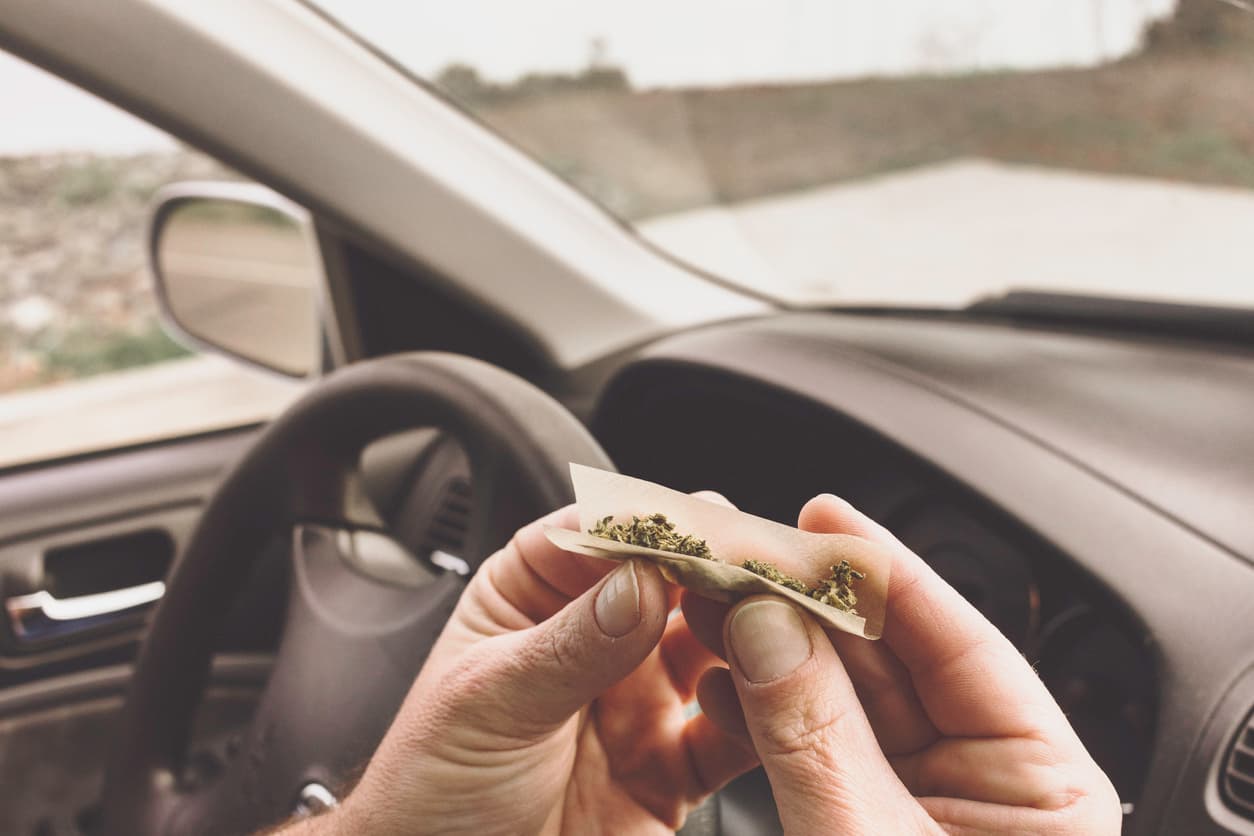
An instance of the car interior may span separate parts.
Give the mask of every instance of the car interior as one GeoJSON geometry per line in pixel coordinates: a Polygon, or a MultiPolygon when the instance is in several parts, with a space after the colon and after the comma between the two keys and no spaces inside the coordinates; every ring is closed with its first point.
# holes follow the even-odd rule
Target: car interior
{"type": "MultiPolygon", "coordinates": [[[[375,748],[468,577],[519,525],[571,500],[567,461],[598,464],[686,491],[716,489],[745,511],[791,525],[808,497],[835,492],[891,530],[1007,635],[1031,663],[1121,797],[1126,833],[1254,833],[1254,433],[1254,324],[1249,309],[1022,289],[959,308],[787,304],[732,285],[643,241],[318,9],[294,1],[195,9],[127,0],[110,9],[0,2],[0,47],[146,119],[264,184],[188,184],[160,193],[151,211],[147,256],[168,329],[186,344],[301,381],[300,397],[277,418],[8,466],[0,472],[0,832],[252,832],[292,815],[309,783],[342,788],[375,748]],[[195,271],[178,226],[224,219],[259,230],[257,242],[215,237],[205,245],[230,255],[220,276],[195,271]],[[294,270],[313,278],[307,290],[244,293],[263,247],[289,247],[294,270]],[[154,85],[151,66],[173,68],[154,85]]],[[[682,833],[781,833],[769,785],[759,769],[718,792],[682,833]]]]}

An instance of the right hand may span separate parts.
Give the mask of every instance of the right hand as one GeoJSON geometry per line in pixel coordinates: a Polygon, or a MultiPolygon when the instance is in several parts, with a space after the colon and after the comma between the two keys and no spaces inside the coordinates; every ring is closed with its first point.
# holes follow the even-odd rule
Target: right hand
{"type": "Polygon", "coordinates": [[[810,501],[800,513],[799,527],[808,531],[854,534],[889,546],[894,555],[883,640],[876,642],[824,630],[806,614],[778,598],[757,595],[730,608],[687,594],[682,605],[690,628],[731,666],[705,672],[697,692],[704,712],[726,732],[752,741],[771,783],[783,825],[788,833],[1119,833],[1122,818],[1119,800],[1111,783],[1085,749],[1047,689],[1012,644],[969,603],[888,532],[836,497],[825,495],[810,501]]]}

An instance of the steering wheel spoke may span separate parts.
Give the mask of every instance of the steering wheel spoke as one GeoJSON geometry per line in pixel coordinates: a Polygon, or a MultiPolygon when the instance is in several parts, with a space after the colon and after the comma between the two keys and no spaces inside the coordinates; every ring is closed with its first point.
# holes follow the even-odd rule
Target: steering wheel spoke
{"type": "Polygon", "coordinates": [[[180,833],[233,832],[282,821],[298,809],[302,788],[312,784],[343,790],[349,777],[359,772],[388,727],[416,673],[456,603],[465,582],[454,573],[432,573],[398,543],[380,532],[301,523],[292,530],[292,577],[283,636],[272,672],[252,723],[219,775],[199,787],[187,787],[169,819],[169,830],[180,833]]]}

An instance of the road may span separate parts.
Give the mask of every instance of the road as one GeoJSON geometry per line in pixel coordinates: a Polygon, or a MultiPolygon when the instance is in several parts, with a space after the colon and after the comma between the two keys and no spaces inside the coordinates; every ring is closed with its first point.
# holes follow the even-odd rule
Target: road
{"type": "Polygon", "coordinates": [[[1065,171],[968,159],[718,208],[701,209],[645,221],[637,227],[646,238],[695,265],[797,303],[867,303],[960,306],[982,295],[1015,287],[1247,306],[1254,305],[1254,191],[1065,171]]]}

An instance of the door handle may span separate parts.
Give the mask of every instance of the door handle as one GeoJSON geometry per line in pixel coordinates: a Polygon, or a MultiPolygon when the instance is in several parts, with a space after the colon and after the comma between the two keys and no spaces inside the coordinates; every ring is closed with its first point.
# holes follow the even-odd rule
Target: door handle
{"type": "Polygon", "coordinates": [[[162,580],[99,593],[60,599],[45,591],[8,598],[4,603],[14,638],[22,642],[35,642],[47,639],[65,637],[95,629],[139,612],[159,600],[164,595],[165,585],[162,580]]]}

